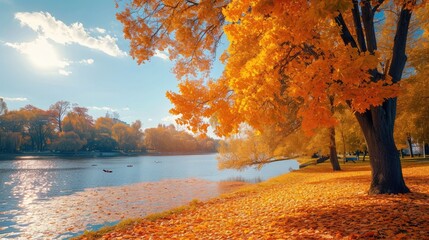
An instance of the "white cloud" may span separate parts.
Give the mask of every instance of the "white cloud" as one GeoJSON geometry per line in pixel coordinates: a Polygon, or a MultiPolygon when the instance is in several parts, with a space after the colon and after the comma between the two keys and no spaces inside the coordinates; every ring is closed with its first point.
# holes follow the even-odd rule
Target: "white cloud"
{"type": "Polygon", "coordinates": [[[59,69],[58,72],[59,74],[64,76],[68,76],[73,72],[69,71],[63,69],[59,69]]]}
{"type": "Polygon", "coordinates": [[[155,53],[154,57],[156,57],[160,58],[164,60],[169,60],[169,54],[168,50],[161,51],[157,50],[155,50],[155,53]]]}
{"type": "Polygon", "coordinates": [[[85,29],[82,23],[77,22],[67,25],[61,21],[56,19],[49,12],[19,12],[15,14],[15,18],[20,21],[21,26],[27,26],[42,36],[55,42],[63,45],[70,44],[78,44],[82,46],[101,51],[108,55],[116,57],[121,56],[126,56],[126,53],[120,49],[116,43],[117,39],[109,35],[94,37],[90,35],[88,30],[85,29]]]}
{"type": "Polygon", "coordinates": [[[100,33],[102,34],[106,33],[106,30],[102,28],[96,27],[95,30],[100,33]]]}
{"type": "Polygon", "coordinates": [[[82,64],[86,64],[90,65],[94,63],[94,59],[90,59],[92,58],[88,59],[84,59],[78,62],[82,64]]]}
{"type": "Polygon", "coordinates": [[[0,96],[0,99],[1,97],[4,101],[17,102],[21,102],[28,101],[28,99],[24,97],[14,97],[16,98],[8,97],[4,97],[0,96]]]}
{"type": "Polygon", "coordinates": [[[152,122],[153,120],[154,119],[150,118],[146,120],[149,122],[152,122]]]}
{"type": "Polygon", "coordinates": [[[128,111],[131,109],[127,107],[126,107],[119,109],[114,108],[107,106],[101,106],[103,107],[95,106],[89,106],[91,107],[86,107],[89,109],[98,111],[102,111],[117,112],[120,110],[123,111],[128,111]]]}
{"type": "Polygon", "coordinates": [[[104,111],[115,112],[118,110],[110,107],[105,106],[101,107],[94,106],[90,106],[90,107],[87,108],[90,109],[100,111],[104,111]]]}
{"type": "Polygon", "coordinates": [[[106,30],[102,28],[94,28],[102,36],[91,36],[90,32],[94,32],[93,28],[91,31],[84,28],[83,24],[78,22],[67,25],[61,21],[56,19],[49,12],[17,12],[14,17],[20,22],[21,26],[27,26],[37,33],[37,37],[34,41],[17,43],[5,42],[0,42],[5,45],[15,49],[22,54],[26,55],[34,65],[42,69],[56,69],[59,74],[65,76],[69,76],[72,72],[67,69],[71,64],[79,63],[89,65],[94,63],[94,59],[90,58],[79,61],[71,61],[67,59],[59,57],[59,56],[53,44],[59,44],[63,45],[76,44],[92,49],[98,50],[115,57],[128,55],[120,49],[116,43],[117,39],[109,35],[105,34],[106,30]]]}

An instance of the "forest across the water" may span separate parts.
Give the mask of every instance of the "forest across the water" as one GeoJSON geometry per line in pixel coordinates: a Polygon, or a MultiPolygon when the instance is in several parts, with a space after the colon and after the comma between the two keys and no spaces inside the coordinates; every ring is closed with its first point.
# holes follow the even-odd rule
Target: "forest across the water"
{"type": "MultiPolygon", "coordinates": [[[[0,97],[0,102],[4,109],[0,115],[0,153],[21,153],[26,152],[42,154],[75,154],[79,152],[82,156],[93,155],[93,152],[114,152],[118,155],[127,155],[141,153],[173,153],[177,154],[186,153],[207,153],[216,151],[217,140],[207,137],[195,137],[186,131],[176,129],[175,125],[164,125],[160,124],[156,127],[143,130],[140,119],[130,124],[119,119],[119,115],[107,113],[104,117],[95,118],[88,113],[88,109],[65,101],[59,101],[52,105],[46,111],[32,105],[28,105],[18,110],[8,111],[6,103],[0,97]]],[[[104,156],[116,155],[104,153],[104,156]]]]}

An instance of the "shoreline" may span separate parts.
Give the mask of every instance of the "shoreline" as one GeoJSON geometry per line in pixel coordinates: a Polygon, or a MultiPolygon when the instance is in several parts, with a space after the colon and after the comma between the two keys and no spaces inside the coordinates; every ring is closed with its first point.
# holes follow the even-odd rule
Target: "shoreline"
{"type": "MultiPolygon", "coordinates": [[[[186,205],[190,202],[203,202],[231,192],[241,187],[251,185],[250,183],[231,181],[227,182],[213,181],[197,178],[186,178],[182,179],[165,179],[155,182],[142,182],[124,185],[87,188],[82,191],[67,195],[61,195],[42,201],[34,202],[26,208],[32,211],[24,211],[17,220],[16,226],[28,225],[24,228],[19,228],[19,232],[11,232],[9,237],[24,238],[44,238],[49,235],[56,239],[67,239],[80,236],[87,230],[97,231],[108,226],[115,225],[125,219],[135,219],[144,216],[161,214],[166,211],[186,205]],[[39,225],[40,219],[52,219],[48,225],[39,225]],[[60,206],[69,210],[59,212],[56,206],[60,206]]],[[[0,239],[3,239],[1,233],[0,239]]]]}
{"type": "Polygon", "coordinates": [[[67,153],[47,152],[34,152],[12,153],[0,153],[0,160],[22,160],[29,159],[33,160],[43,158],[101,158],[124,157],[147,156],[177,156],[196,155],[200,155],[217,154],[217,152],[208,152],[186,153],[181,153],[177,152],[173,153],[164,153],[142,152],[128,152],[130,153],[120,151],[108,152],[93,151],[93,152],[82,151],[78,152],[67,153]]]}

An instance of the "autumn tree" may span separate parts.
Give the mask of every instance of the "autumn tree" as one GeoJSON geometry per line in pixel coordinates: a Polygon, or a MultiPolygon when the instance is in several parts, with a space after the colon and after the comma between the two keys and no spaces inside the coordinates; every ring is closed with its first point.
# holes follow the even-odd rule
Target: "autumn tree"
{"type": "Polygon", "coordinates": [[[142,128],[142,124],[140,120],[131,123],[131,124],[127,130],[128,138],[128,145],[127,143],[128,150],[140,150],[144,149],[143,142],[143,137],[144,135],[141,128],[142,128]]]}
{"type": "Polygon", "coordinates": [[[398,143],[401,144],[403,148],[410,147],[405,145],[408,137],[421,144],[429,142],[429,117],[427,113],[429,112],[429,105],[427,104],[429,99],[429,84],[427,80],[428,73],[429,35],[429,16],[427,7],[419,10],[417,21],[422,25],[422,30],[419,37],[420,40],[412,50],[413,55],[411,57],[409,62],[415,74],[411,75],[407,81],[407,91],[398,101],[398,126],[395,130],[395,136],[398,143]]]}
{"type": "Polygon", "coordinates": [[[46,150],[47,145],[48,145],[54,130],[54,127],[50,121],[50,116],[48,111],[43,110],[31,105],[26,105],[23,110],[26,114],[28,123],[27,128],[28,133],[31,139],[31,143],[33,147],[33,149],[38,151],[42,151],[46,150]]]}
{"type": "Polygon", "coordinates": [[[82,140],[75,132],[69,132],[62,132],[60,133],[58,138],[50,145],[50,149],[55,150],[61,152],[75,152],[81,150],[83,146],[87,144],[86,140],[82,140]]]}
{"type": "Polygon", "coordinates": [[[5,127],[3,123],[4,120],[2,119],[5,117],[1,116],[7,113],[7,105],[4,101],[3,98],[0,98],[0,152],[4,152],[6,148],[6,142],[8,138],[5,127]]]}
{"type": "Polygon", "coordinates": [[[340,146],[344,156],[345,156],[347,152],[354,152],[357,150],[364,151],[366,146],[364,138],[360,129],[358,123],[350,110],[346,108],[342,108],[337,111],[336,115],[338,122],[337,128],[339,133],[337,138],[337,142],[340,146]]]}
{"type": "Polygon", "coordinates": [[[71,132],[71,131],[75,133],[79,136],[81,140],[87,141],[87,140],[92,138],[94,132],[93,131],[93,118],[88,113],[88,109],[86,108],[75,105],[70,112],[69,111],[63,120],[63,131],[67,132],[71,132]]]}
{"type": "MultiPolygon", "coordinates": [[[[407,60],[406,51],[408,31],[412,13],[419,7],[425,6],[425,1],[383,1],[357,0],[297,1],[259,0],[251,1],[235,0],[227,1],[178,1],[143,0],[128,3],[117,17],[123,24],[125,37],[131,40],[131,54],[140,64],[159,51],[167,49],[171,58],[176,60],[174,71],[180,80],[178,93],[169,92],[167,95],[175,106],[170,112],[179,116],[177,123],[188,125],[192,131],[206,131],[210,119],[216,134],[223,136],[236,133],[243,122],[255,129],[262,130],[264,126],[287,122],[288,116],[297,107],[303,129],[310,133],[316,128],[336,126],[337,122],[329,106],[331,101],[333,106],[349,106],[353,111],[367,142],[372,170],[372,180],[369,192],[374,194],[383,193],[404,193],[409,191],[403,179],[401,165],[393,136],[397,98],[404,68],[407,60]],[[393,27],[393,38],[388,49],[378,49],[377,41],[384,37],[381,33],[383,29],[383,14],[387,5],[398,8],[398,17],[393,27]],[[209,79],[210,66],[215,56],[217,47],[224,32],[229,42],[227,50],[220,56],[226,68],[220,78],[209,79]]],[[[390,30],[392,25],[386,25],[390,30]]]]}
{"type": "Polygon", "coordinates": [[[52,105],[51,105],[49,109],[56,124],[59,132],[62,132],[62,121],[63,119],[70,107],[70,103],[67,101],[59,101],[52,105]]]}
{"type": "Polygon", "coordinates": [[[101,135],[110,136],[108,137],[112,136],[112,129],[115,124],[115,122],[112,118],[108,117],[99,117],[95,122],[94,127],[97,133],[97,134],[101,135]]]}
{"type": "Polygon", "coordinates": [[[112,136],[114,140],[118,143],[120,149],[124,150],[126,148],[127,142],[127,130],[128,126],[126,124],[122,123],[116,123],[112,128],[112,136]]]}
{"type": "MultiPolygon", "coordinates": [[[[407,91],[405,101],[399,103],[400,107],[407,109],[400,117],[406,118],[406,121],[404,121],[404,125],[408,127],[405,131],[409,133],[412,133],[412,137],[417,141],[421,143],[424,142],[429,143],[429,117],[427,113],[429,112],[429,105],[426,103],[429,102],[429,85],[427,79],[427,73],[423,73],[419,68],[418,73],[412,80],[410,88],[409,86],[409,91],[407,91]]],[[[406,138],[402,138],[403,140],[406,138]]]]}
{"type": "Polygon", "coordinates": [[[213,139],[208,137],[204,137],[196,138],[187,132],[183,131],[177,130],[174,125],[170,125],[166,126],[161,124],[154,128],[149,128],[145,130],[144,139],[144,143],[147,149],[158,152],[167,153],[186,153],[209,152],[215,152],[217,145],[213,139]]]}
{"type": "Polygon", "coordinates": [[[144,149],[143,144],[143,133],[141,129],[142,125],[140,121],[138,120],[133,123],[129,125],[116,119],[112,119],[115,124],[111,128],[112,137],[117,143],[120,150],[128,151],[132,151],[140,150],[144,149]]]}
{"type": "Polygon", "coordinates": [[[9,111],[5,114],[0,116],[0,152],[17,152],[21,150],[21,147],[24,142],[25,133],[26,127],[27,122],[26,117],[22,110],[20,111],[9,111]]]}
{"type": "Polygon", "coordinates": [[[95,131],[94,138],[89,141],[88,140],[88,145],[90,145],[92,150],[93,149],[104,151],[111,151],[117,148],[118,144],[116,140],[112,138],[112,131],[113,127],[115,124],[115,120],[108,116],[105,117],[99,117],[95,122],[94,127],[95,131]]]}
{"type": "Polygon", "coordinates": [[[219,169],[233,168],[234,169],[243,169],[249,166],[255,166],[260,169],[265,164],[278,159],[299,155],[297,151],[304,150],[302,149],[299,150],[299,146],[290,147],[288,143],[296,143],[297,139],[293,137],[293,134],[283,136],[273,129],[268,127],[262,131],[255,131],[247,126],[243,126],[239,134],[234,135],[221,141],[218,150],[219,154],[217,158],[218,160],[218,165],[219,169]]]}

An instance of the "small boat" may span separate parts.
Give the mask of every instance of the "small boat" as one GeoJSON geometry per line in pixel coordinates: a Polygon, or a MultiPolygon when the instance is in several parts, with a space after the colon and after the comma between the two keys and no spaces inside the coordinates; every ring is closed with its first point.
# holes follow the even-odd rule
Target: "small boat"
{"type": "Polygon", "coordinates": [[[133,167],[133,165],[127,165],[127,167],[133,167]]]}
{"type": "Polygon", "coordinates": [[[103,172],[110,173],[112,173],[112,170],[109,170],[103,169],[103,172]]]}

